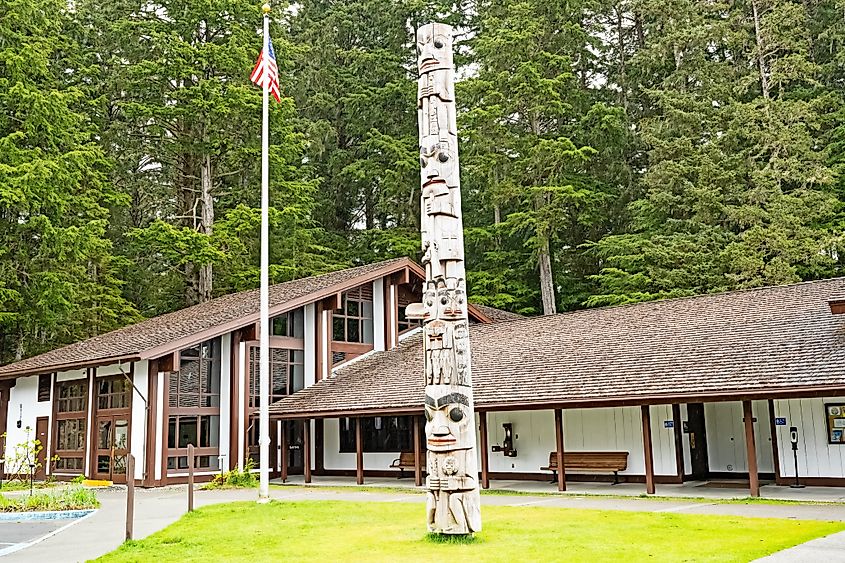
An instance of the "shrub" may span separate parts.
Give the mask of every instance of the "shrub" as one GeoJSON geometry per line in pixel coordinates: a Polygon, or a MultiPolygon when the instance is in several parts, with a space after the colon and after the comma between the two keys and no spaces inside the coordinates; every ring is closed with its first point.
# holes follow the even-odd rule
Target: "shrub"
{"type": "Polygon", "coordinates": [[[255,475],[252,471],[254,468],[254,463],[250,458],[246,463],[243,471],[235,470],[228,471],[214,477],[212,481],[202,488],[208,490],[222,488],[253,488],[258,486],[258,481],[255,475]]]}
{"type": "Polygon", "coordinates": [[[96,508],[100,506],[94,491],[77,486],[67,488],[55,493],[41,492],[35,494],[11,498],[0,496],[0,512],[19,512],[42,511],[73,510],[96,508]]]}

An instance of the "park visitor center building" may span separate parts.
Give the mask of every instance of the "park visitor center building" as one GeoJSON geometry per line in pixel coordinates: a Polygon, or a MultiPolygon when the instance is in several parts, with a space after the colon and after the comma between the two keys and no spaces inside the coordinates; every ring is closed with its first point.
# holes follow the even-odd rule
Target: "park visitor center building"
{"type": "MultiPolygon", "coordinates": [[[[485,306],[470,306],[470,335],[482,487],[497,479],[554,480],[560,490],[573,480],[641,482],[649,494],[661,483],[736,480],[758,495],[761,480],[785,485],[795,481],[794,446],[797,450],[799,482],[810,485],[845,486],[845,314],[845,278],[525,318],[485,306]]],[[[19,444],[37,438],[43,445],[36,477],[70,478],[79,475],[125,483],[127,454],[135,456],[135,483],[150,487],[186,481],[189,443],[195,447],[195,476],[207,479],[225,469],[243,468],[257,458],[258,290],[233,294],[136,324],[0,368],[0,451],[8,464],[19,444]]],[[[420,485],[424,470],[423,347],[419,326],[405,317],[405,306],[420,300],[424,271],[409,259],[396,259],[271,286],[271,476],[284,479],[299,473],[309,482],[314,475],[353,476],[362,484],[368,476],[406,475],[420,485]]]]}

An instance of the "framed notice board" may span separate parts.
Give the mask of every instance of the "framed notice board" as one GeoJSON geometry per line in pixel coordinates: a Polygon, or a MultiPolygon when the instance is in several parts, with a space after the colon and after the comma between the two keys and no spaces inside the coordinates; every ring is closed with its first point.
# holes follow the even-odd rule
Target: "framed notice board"
{"type": "Polygon", "coordinates": [[[828,440],[830,444],[845,444],[845,404],[825,404],[825,411],[827,423],[828,440]]]}

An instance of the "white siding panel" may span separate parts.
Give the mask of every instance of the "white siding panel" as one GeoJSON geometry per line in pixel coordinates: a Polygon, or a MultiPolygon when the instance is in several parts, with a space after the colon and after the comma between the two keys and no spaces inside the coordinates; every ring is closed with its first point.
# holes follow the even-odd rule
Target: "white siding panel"
{"type": "Polygon", "coordinates": [[[37,402],[38,376],[17,378],[15,386],[11,388],[10,397],[8,406],[7,423],[6,456],[10,455],[17,445],[35,437],[36,418],[41,417],[50,417],[52,410],[52,401],[37,402]],[[17,425],[20,419],[21,425],[19,429],[17,425]]]}
{"type": "Polygon", "coordinates": [[[798,430],[798,472],[801,477],[829,477],[840,478],[845,477],[845,445],[828,444],[824,404],[845,402],[842,398],[791,399],[775,401],[775,417],[786,417],[786,426],[776,426],[777,437],[780,456],[780,472],[783,477],[795,477],[794,460],[789,433],[789,428],[794,425],[798,430]]]}

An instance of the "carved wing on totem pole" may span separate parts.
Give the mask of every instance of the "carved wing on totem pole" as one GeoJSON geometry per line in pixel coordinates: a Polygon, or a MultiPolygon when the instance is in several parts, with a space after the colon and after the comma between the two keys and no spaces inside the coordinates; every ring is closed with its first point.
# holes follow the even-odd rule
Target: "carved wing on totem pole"
{"type": "Polygon", "coordinates": [[[425,355],[425,401],[427,453],[427,507],[429,532],[449,534],[470,534],[481,529],[475,430],[465,277],[464,252],[454,88],[451,26],[434,23],[421,27],[417,33],[418,64],[419,68],[418,105],[421,175],[421,237],[426,280],[422,303],[407,307],[407,316],[423,320],[425,355]]]}

